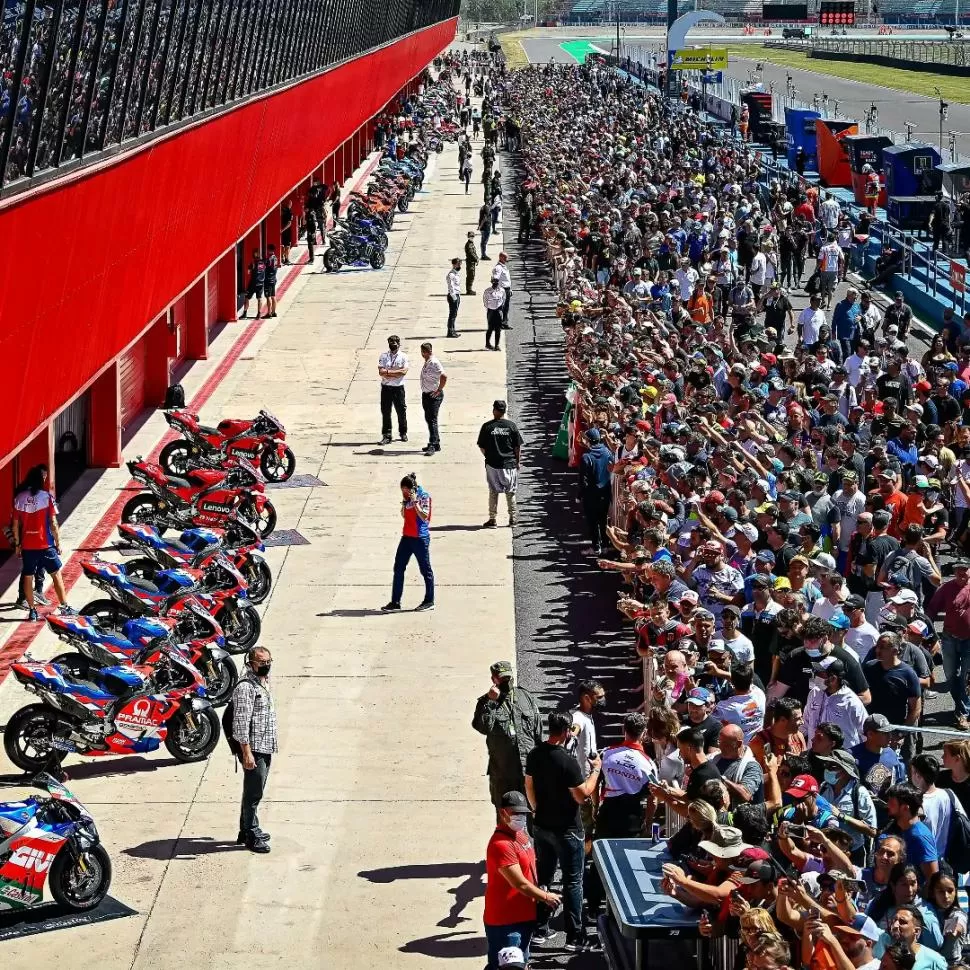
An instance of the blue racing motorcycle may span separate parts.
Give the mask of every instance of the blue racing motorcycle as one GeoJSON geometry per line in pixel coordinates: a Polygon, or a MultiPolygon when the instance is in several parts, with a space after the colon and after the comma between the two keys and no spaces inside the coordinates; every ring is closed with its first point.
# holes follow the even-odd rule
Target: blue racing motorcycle
{"type": "Polygon", "coordinates": [[[344,265],[357,266],[369,265],[376,270],[382,268],[385,263],[384,250],[379,244],[368,237],[338,229],[329,234],[329,247],[324,254],[324,265],[327,272],[338,272],[344,265]]]}

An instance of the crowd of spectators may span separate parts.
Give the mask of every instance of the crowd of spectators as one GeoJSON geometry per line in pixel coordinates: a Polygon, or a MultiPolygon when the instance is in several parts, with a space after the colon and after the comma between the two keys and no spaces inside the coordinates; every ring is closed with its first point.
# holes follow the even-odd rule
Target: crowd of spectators
{"type": "MultiPolygon", "coordinates": [[[[622,744],[587,748],[589,713],[569,723],[550,715],[547,746],[561,745],[578,760],[578,774],[557,771],[582,810],[587,838],[639,836],[662,824],[671,858],[663,868],[664,891],[698,912],[702,936],[736,941],[740,966],[907,970],[961,965],[967,930],[961,875],[970,870],[970,734],[967,676],[970,671],[970,560],[964,558],[970,503],[970,325],[951,316],[927,352],[911,351],[912,313],[900,294],[882,311],[863,283],[844,289],[855,241],[830,201],[801,179],[759,186],[757,157],[749,146],[601,64],[578,67],[546,66],[502,75],[496,99],[521,127],[520,239],[541,238],[554,271],[571,389],[570,460],[577,470],[593,558],[621,582],[618,609],[631,625],[644,672],[644,712],[627,715],[622,744]],[[933,721],[957,729],[941,747],[921,730],[928,702],[945,688],[955,709],[933,721]],[[793,291],[805,287],[809,306],[795,313],[793,291]]],[[[567,943],[586,939],[577,920],[575,861],[558,842],[550,849],[551,756],[527,755],[524,790],[534,814],[540,890],[549,891],[551,851],[562,869],[567,943]]],[[[586,869],[586,917],[594,916],[603,896],[594,872],[586,869]]],[[[514,798],[498,805],[500,822],[523,810],[514,798]]],[[[549,939],[540,904],[538,943],[549,939]]],[[[580,694],[601,696],[599,685],[586,684],[580,694]]]]}

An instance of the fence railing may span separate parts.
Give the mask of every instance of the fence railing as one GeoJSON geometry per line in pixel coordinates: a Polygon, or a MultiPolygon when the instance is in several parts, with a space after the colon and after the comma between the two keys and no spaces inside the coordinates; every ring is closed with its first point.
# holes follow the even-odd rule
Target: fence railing
{"type": "Polygon", "coordinates": [[[893,38],[856,39],[813,36],[803,40],[765,40],[765,46],[803,51],[819,50],[845,54],[860,58],[884,57],[930,64],[957,67],[970,67],[970,41],[960,40],[949,41],[905,40],[893,38]]]}

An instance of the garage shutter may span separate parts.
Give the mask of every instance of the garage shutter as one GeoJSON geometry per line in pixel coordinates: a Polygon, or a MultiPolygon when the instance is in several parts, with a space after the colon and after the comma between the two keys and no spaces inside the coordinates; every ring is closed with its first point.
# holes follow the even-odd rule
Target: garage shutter
{"type": "Polygon", "coordinates": [[[206,281],[207,319],[211,330],[219,320],[219,284],[220,280],[219,271],[219,265],[217,264],[209,269],[207,274],[206,281]]]}
{"type": "Polygon", "coordinates": [[[144,408],[145,398],[146,358],[147,340],[142,338],[122,356],[119,362],[121,394],[121,421],[123,430],[137,414],[144,408]]]}

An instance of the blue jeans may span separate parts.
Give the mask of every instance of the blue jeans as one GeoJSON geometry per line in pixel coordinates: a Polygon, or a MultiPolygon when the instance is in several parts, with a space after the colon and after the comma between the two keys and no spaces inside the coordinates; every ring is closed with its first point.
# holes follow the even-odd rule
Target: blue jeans
{"type": "Polygon", "coordinates": [[[397,549],[394,563],[392,593],[392,602],[399,603],[403,594],[404,580],[406,568],[412,556],[416,557],[421,574],[425,581],[425,602],[434,602],[434,577],[430,559],[430,537],[416,537],[402,536],[397,549]]]}
{"type": "Polygon", "coordinates": [[[582,911],[584,856],[584,834],[581,829],[577,832],[561,832],[542,828],[536,824],[534,832],[534,841],[537,865],[537,883],[547,889],[551,884],[558,864],[562,872],[562,893],[565,928],[567,940],[574,940],[583,937],[582,911]]]}
{"type": "Polygon", "coordinates": [[[955,705],[957,716],[970,716],[970,698],[967,691],[967,677],[970,672],[970,639],[959,639],[945,633],[942,636],[942,648],[944,672],[947,678],[949,689],[955,705]]]}
{"type": "Polygon", "coordinates": [[[516,946],[522,950],[526,963],[530,958],[529,948],[536,925],[534,921],[512,924],[494,925],[484,924],[488,948],[488,959],[487,970],[498,970],[498,955],[501,950],[507,947],[516,946]]]}

